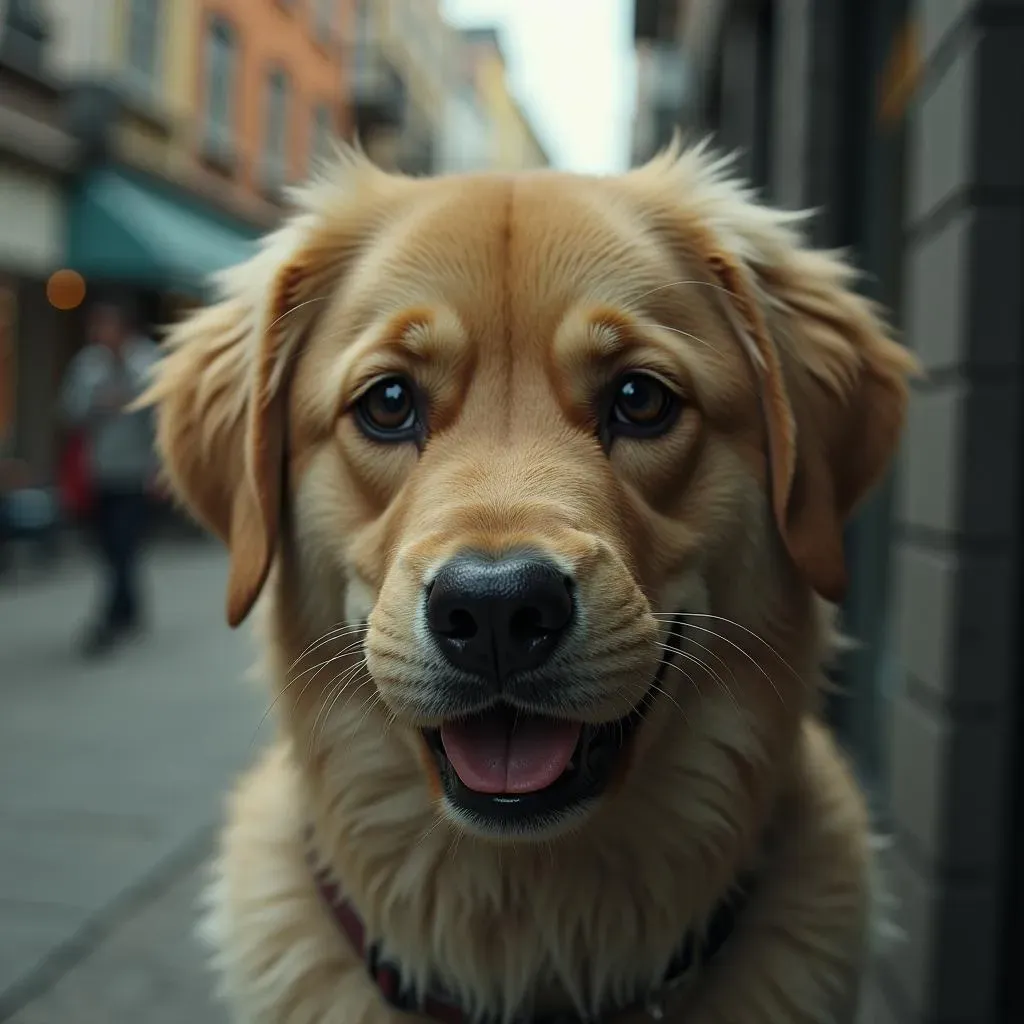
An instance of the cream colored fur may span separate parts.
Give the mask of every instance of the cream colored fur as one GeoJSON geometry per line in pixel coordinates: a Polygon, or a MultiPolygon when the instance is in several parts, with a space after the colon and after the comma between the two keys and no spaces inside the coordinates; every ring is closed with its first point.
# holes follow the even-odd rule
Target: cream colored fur
{"type": "Polygon", "coordinates": [[[889,338],[871,305],[848,290],[851,274],[839,257],[804,249],[795,216],[761,208],[704,149],[671,152],[622,178],[593,179],[551,174],[416,181],[385,175],[350,155],[335,178],[300,194],[301,212],[252,262],[226,277],[224,301],[178,327],[150,399],[160,406],[160,444],[177,493],[232,551],[228,615],[237,624],[265,587],[263,639],[278,725],[277,741],[232,794],[204,924],[225,994],[239,1024],[399,1024],[318,896],[306,859],[305,828],[313,826],[315,852],[416,987],[440,979],[468,1008],[504,1018],[554,1008],[588,1014],[656,988],[676,948],[752,868],[758,880],[727,948],[663,1007],[669,1024],[851,1024],[867,946],[873,869],[865,802],[818,716],[822,664],[833,637],[830,604],[843,590],[841,524],[886,466],[901,427],[911,361],[889,338]],[[469,834],[447,810],[419,736],[431,651],[416,623],[425,572],[466,544],[498,550],[521,542],[548,551],[575,575],[590,632],[574,658],[603,684],[591,720],[621,718],[651,684],[669,634],[657,614],[687,609],[686,631],[617,782],[584,817],[540,840],[498,841],[469,834]],[[686,399],[678,425],[664,438],[601,450],[588,419],[587,390],[620,347],[674,380],[686,399]],[[391,371],[401,349],[431,398],[431,436],[423,450],[370,443],[354,425],[349,405],[368,367],[391,371]]]}

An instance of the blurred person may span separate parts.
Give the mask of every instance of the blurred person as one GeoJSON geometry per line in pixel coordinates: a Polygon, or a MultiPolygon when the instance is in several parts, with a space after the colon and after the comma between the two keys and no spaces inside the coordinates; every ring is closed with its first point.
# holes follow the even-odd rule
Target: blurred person
{"type": "Polygon", "coordinates": [[[69,426],[81,432],[87,454],[93,533],[106,577],[106,588],[101,608],[83,638],[83,652],[89,656],[105,652],[120,639],[144,627],[138,572],[138,555],[145,528],[149,488],[155,472],[152,418],[147,411],[132,411],[127,408],[144,389],[159,352],[154,342],[139,331],[131,306],[122,298],[105,298],[88,312],[86,345],[71,362],[63,385],[62,404],[69,426]]]}

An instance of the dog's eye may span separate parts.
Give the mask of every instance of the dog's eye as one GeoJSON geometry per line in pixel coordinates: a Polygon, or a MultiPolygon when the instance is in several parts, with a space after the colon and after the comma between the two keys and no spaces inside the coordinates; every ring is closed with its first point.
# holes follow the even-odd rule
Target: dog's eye
{"type": "Polygon", "coordinates": [[[645,373],[633,372],[618,379],[614,386],[609,427],[634,436],[652,436],[665,430],[671,423],[677,410],[678,402],[677,396],[664,384],[655,377],[645,373]]]}
{"type": "Polygon", "coordinates": [[[356,404],[357,419],[362,429],[371,439],[386,441],[401,441],[415,438],[418,429],[419,421],[414,391],[411,383],[402,377],[394,376],[379,381],[366,391],[356,404]]]}

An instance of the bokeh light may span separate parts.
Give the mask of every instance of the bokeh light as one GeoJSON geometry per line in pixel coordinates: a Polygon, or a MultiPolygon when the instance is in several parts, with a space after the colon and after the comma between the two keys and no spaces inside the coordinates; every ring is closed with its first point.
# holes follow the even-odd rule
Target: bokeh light
{"type": "Polygon", "coordinates": [[[72,310],[80,306],[85,299],[86,291],[86,284],[82,275],[72,269],[62,269],[53,273],[47,282],[46,289],[47,298],[51,305],[59,310],[66,311],[72,310]]]}

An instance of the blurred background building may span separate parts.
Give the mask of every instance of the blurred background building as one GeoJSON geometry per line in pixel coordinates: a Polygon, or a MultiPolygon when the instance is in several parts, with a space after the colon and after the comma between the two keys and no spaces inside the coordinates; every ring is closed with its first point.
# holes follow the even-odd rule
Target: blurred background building
{"type": "Polygon", "coordinates": [[[77,145],[63,124],[63,89],[45,64],[45,27],[37,11],[29,5],[11,0],[0,6],[0,458],[16,449],[36,465],[45,465],[53,452],[49,417],[38,408],[37,396],[47,393],[56,371],[52,344],[38,345],[40,338],[55,339],[61,330],[59,314],[46,301],[45,281],[64,260],[65,218],[64,199],[77,164],[77,145]]]}
{"type": "Polygon", "coordinates": [[[1024,349],[1024,4],[993,0],[635,0],[638,100],[633,156],[643,160],[667,141],[676,123],[696,134],[714,132],[723,147],[739,147],[740,166],[769,198],[788,207],[816,208],[813,237],[820,245],[848,247],[865,273],[863,289],[889,306],[907,343],[923,362],[928,378],[916,384],[901,464],[886,487],[860,514],[848,537],[853,585],[844,611],[846,630],[862,642],[839,673],[846,694],[831,710],[894,839],[887,865],[906,939],[878,958],[864,1024],[974,1024],[1024,1020],[1018,965],[1024,922],[1024,726],[1017,694],[1021,678],[1020,585],[1024,511],[1021,492],[1021,359],[1024,349]]]}
{"type": "Polygon", "coordinates": [[[82,340],[81,307],[91,291],[113,285],[134,292],[147,327],[166,323],[204,296],[212,272],[245,258],[257,237],[278,221],[287,208],[287,186],[303,181],[330,156],[335,138],[356,138],[379,165],[410,174],[540,166],[548,159],[509,87],[497,32],[459,32],[445,21],[438,0],[5,0],[0,3],[0,350],[0,439],[37,480],[51,480],[63,441],[54,405],[62,372],[82,340]]]}
{"type": "Polygon", "coordinates": [[[463,62],[468,72],[471,93],[478,97],[485,121],[490,126],[489,143],[484,149],[484,165],[499,170],[514,170],[548,165],[548,158],[534,130],[516,99],[509,91],[505,60],[497,33],[494,29],[484,28],[464,31],[462,35],[463,62]]]}

